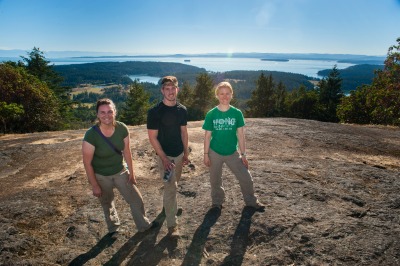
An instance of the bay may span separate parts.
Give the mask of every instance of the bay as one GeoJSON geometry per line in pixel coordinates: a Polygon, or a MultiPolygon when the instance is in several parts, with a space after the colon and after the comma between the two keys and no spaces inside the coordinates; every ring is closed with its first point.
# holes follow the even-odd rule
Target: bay
{"type": "MultiPolygon", "coordinates": [[[[318,71],[326,69],[331,69],[336,65],[338,69],[342,69],[356,65],[349,63],[343,63],[333,60],[317,60],[313,59],[307,60],[292,60],[284,61],[262,60],[259,58],[246,58],[242,57],[238,58],[224,57],[205,57],[197,56],[192,58],[188,57],[182,58],[183,57],[153,56],[146,57],[146,56],[129,56],[125,57],[76,57],[54,58],[48,58],[49,62],[55,65],[61,65],[78,64],[100,62],[118,62],[133,61],[156,62],[168,62],[181,63],[203,68],[210,72],[224,72],[237,70],[252,71],[277,71],[301,74],[315,78],[323,78],[317,74],[318,71]]],[[[142,76],[142,79],[154,83],[154,79],[146,80],[145,76],[142,76]]]]}
{"type": "Polygon", "coordinates": [[[144,75],[128,75],[128,76],[132,81],[136,80],[140,83],[148,82],[149,83],[157,84],[161,77],[156,77],[144,75]]]}

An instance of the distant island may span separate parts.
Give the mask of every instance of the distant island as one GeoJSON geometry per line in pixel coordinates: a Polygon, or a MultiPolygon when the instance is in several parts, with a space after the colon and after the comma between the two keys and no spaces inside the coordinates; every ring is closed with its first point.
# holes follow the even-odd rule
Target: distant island
{"type": "MultiPolygon", "coordinates": [[[[235,53],[213,53],[191,54],[181,54],[131,55],[114,53],[98,52],[68,51],[49,51],[45,53],[47,58],[107,58],[123,59],[132,58],[147,58],[151,57],[158,58],[195,58],[199,57],[218,58],[258,58],[262,60],[269,61],[287,62],[289,60],[319,60],[336,61],[345,63],[360,64],[376,64],[383,65],[386,56],[384,55],[379,56],[367,55],[341,54],[329,54],[307,53],[262,53],[258,52],[242,53],[239,52],[235,53]]],[[[4,50],[0,49],[0,61],[17,60],[30,51],[20,50],[4,50]]]]}
{"type": "Polygon", "coordinates": [[[287,62],[290,60],[288,59],[269,59],[263,58],[259,60],[264,61],[270,61],[283,62],[287,62]]]}

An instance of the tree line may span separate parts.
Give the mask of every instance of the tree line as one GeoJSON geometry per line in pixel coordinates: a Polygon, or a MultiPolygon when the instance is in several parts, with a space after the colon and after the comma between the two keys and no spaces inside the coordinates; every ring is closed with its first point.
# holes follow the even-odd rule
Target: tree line
{"type": "MultiPolygon", "coordinates": [[[[35,48],[18,62],[5,62],[0,64],[0,111],[1,133],[20,133],[42,131],[73,129],[87,127],[93,122],[95,115],[93,104],[99,97],[107,97],[116,101],[119,112],[117,119],[129,125],[137,125],[146,123],[147,111],[158,99],[160,86],[132,81],[117,84],[107,89],[101,95],[85,92],[82,95],[71,97],[71,87],[63,84],[63,77],[56,71],[39,48],[35,48]]],[[[297,88],[287,88],[283,80],[274,80],[272,73],[260,72],[253,88],[247,88],[250,95],[248,99],[238,97],[231,103],[243,109],[246,117],[288,117],[317,120],[321,121],[365,124],[400,125],[400,37],[397,43],[389,48],[383,69],[377,70],[371,84],[359,86],[348,95],[343,94],[341,73],[335,66],[324,79],[317,81],[314,88],[301,83],[297,88]]],[[[209,109],[216,105],[216,100],[213,91],[215,84],[223,80],[230,80],[236,93],[236,86],[241,86],[240,80],[231,79],[231,72],[214,75],[203,71],[197,74],[191,73],[186,74],[191,76],[195,75],[195,81],[190,82],[184,79],[180,87],[179,101],[188,107],[189,121],[202,120],[209,109]]]]}

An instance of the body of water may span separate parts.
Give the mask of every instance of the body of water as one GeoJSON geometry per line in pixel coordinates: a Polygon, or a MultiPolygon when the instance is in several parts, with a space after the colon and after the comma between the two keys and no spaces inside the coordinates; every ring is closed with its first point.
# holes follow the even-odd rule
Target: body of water
{"type": "Polygon", "coordinates": [[[162,77],[157,77],[142,75],[130,75],[128,76],[132,81],[137,80],[138,80],[139,83],[147,82],[150,83],[158,84],[158,82],[161,78],[162,77]]]}
{"type": "MultiPolygon", "coordinates": [[[[237,70],[259,71],[259,70],[295,73],[306,75],[310,77],[321,78],[317,73],[318,71],[326,69],[332,69],[336,65],[338,69],[342,69],[355,65],[348,63],[340,63],[336,61],[320,60],[299,60],[277,61],[264,61],[258,58],[240,58],[218,57],[198,57],[188,58],[166,57],[125,57],[121,58],[115,57],[106,58],[86,57],[72,57],[70,58],[47,58],[50,62],[56,65],[76,64],[100,62],[116,62],[133,61],[168,62],[182,63],[206,69],[207,71],[214,72],[223,72],[237,70]]],[[[0,61],[13,60],[10,58],[0,58],[0,61]]],[[[147,76],[141,76],[140,80],[144,81],[147,76]]],[[[20,60],[21,59],[17,57],[15,61],[20,60]]],[[[154,82],[151,78],[149,82],[154,82]]]]}

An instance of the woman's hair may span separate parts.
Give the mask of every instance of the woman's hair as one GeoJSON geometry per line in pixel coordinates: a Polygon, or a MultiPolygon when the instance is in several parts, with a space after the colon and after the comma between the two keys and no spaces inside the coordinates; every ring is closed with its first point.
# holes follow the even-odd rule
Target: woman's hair
{"type": "Polygon", "coordinates": [[[233,96],[233,89],[230,83],[225,81],[223,82],[221,82],[216,86],[215,91],[215,95],[216,97],[218,93],[221,88],[228,88],[232,94],[233,96]]]}
{"type": "MultiPolygon", "coordinates": [[[[100,106],[105,105],[109,105],[112,109],[114,112],[114,117],[118,114],[117,113],[116,107],[114,103],[111,99],[105,98],[101,98],[103,99],[99,99],[96,104],[96,113],[97,115],[100,106]]],[[[99,126],[100,125],[100,121],[97,117],[96,122],[99,126]]],[[[114,118],[113,125],[115,126],[116,124],[115,120],[114,118]]]]}

